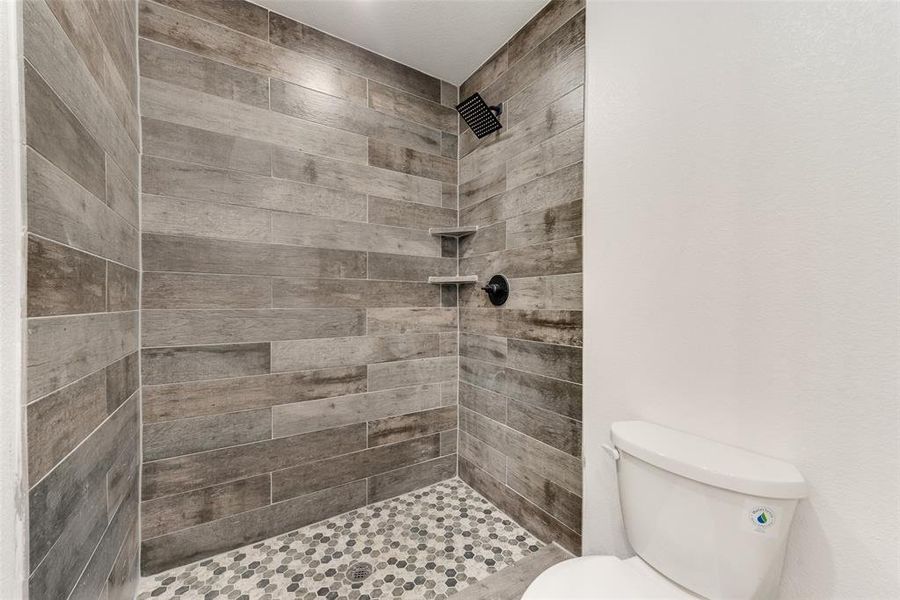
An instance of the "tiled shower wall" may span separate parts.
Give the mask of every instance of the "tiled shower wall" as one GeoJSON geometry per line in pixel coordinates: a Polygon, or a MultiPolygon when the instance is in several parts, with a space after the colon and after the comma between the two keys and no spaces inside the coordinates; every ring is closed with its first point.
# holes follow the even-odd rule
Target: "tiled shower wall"
{"type": "Polygon", "coordinates": [[[27,442],[29,494],[30,598],[133,598],[137,579],[139,434],[138,350],[139,216],[137,185],[139,174],[139,133],[136,58],[136,4],[119,1],[25,0],[23,7],[26,195],[27,199],[27,442]]]}
{"type": "Polygon", "coordinates": [[[143,155],[142,200],[143,265],[142,316],[143,433],[142,566],[146,574],[230,549],[453,476],[456,472],[458,308],[455,289],[426,284],[427,276],[456,274],[456,245],[429,235],[428,227],[457,224],[457,88],[246,2],[141,1],[139,19],[143,155]]]}
{"type": "Polygon", "coordinates": [[[460,407],[459,470],[461,477],[538,536],[557,541],[576,553],[580,550],[582,476],[581,471],[582,220],[584,33],[584,3],[573,0],[553,0],[459,88],[462,98],[479,91],[489,104],[503,103],[504,130],[479,142],[468,130],[460,136],[459,189],[460,224],[481,226],[477,234],[461,243],[459,267],[462,274],[478,274],[480,281],[501,272],[511,279],[511,299],[500,309],[490,306],[484,294],[472,286],[460,288],[460,407]]]}

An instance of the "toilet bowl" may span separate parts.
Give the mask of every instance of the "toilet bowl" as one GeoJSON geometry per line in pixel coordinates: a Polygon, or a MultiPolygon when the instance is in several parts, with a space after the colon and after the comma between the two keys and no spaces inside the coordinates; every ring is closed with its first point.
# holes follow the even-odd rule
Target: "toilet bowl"
{"type": "Polygon", "coordinates": [[[615,599],[694,599],[765,600],[776,596],[790,527],[798,501],[806,495],[806,483],[795,467],[782,461],[650,423],[631,421],[614,423],[611,428],[612,447],[607,448],[616,461],[619,492],[625,531],[636,556],[624,560],[611,556],[587,556],[564,561],[547,569],[530,584],[522,600],[615,599]]]}
{"type": "Polygon", "coordinates": [[[617,599],[621,600],[644,599],[696,600],[700,597],[690,593],[655,571],[637,556],[624,560],[610,556],[585,556],[564,561],[549,568],[534,581],[523,596],[521,600],[584,599],[617,599]]]}

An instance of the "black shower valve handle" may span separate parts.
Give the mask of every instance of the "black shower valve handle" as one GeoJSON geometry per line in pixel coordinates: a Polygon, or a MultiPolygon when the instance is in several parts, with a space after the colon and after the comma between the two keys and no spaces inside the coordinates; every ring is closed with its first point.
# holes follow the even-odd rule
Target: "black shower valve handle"
{"type": "Polygon", "coordinates": [[[500,284],[493,283],[489,283],[481,288],[483,290],[489,294],[493,294],[498,292],[501,288],[500,284]]]}
{"type": "Polygon", "coordinates": [[[503,305],[508,299],[510,290],[508,278],[501,274],[496,274],[490,278],[489,282],[480,289],[486,292],[491,303],[496,306],[503,305]]]}

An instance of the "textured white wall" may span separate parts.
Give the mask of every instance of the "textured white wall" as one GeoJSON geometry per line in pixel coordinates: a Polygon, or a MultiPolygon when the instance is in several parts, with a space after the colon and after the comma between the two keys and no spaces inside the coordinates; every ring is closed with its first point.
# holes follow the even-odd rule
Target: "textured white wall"
{"type": "Polygon", "coordinates": [[[694,3],[590,2],[588,12],[585,240],[586,332],[585,357],[586,553],[629,554],[618,511],[614,469],[598,446],[607,440],[610,421],[645,419],[791,461],[808,479],[812,496],[799,507],[788,552],[782,588],[783,599],[900,599],[900,274],[900,109],[898,63],[899,3],[694,3]]]}
{"type": "Polygon", "coordinates": [[[12,598],[25,597],[27,551],[24,537],[27,500],[24,487],[23,430],[22,310],[24,294],[23,249],[24,218],[22,209],[20,157],[20,73],[22,68],[20,38],[20,2],[0,2],[0,596],[12,598]]]}

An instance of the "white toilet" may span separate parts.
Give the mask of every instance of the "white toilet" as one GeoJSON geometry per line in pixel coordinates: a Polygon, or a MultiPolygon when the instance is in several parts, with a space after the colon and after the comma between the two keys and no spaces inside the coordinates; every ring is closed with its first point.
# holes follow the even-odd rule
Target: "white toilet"
{"type": "Polygon", "coordinates": [[[605,599],[695,599],[762,600],[776,597],[787,540],[796,505],[806,494],[806,483],[796,468],[788,463],[645,422],[631,421],[614,423],[611,428],[612,447],[607,448],[617,461],[619,493],[626,533],[637,556],[624,560],[609,556],[587,556],[564,561],[543,572],[528,588],[522,600],[605,599]]]}

